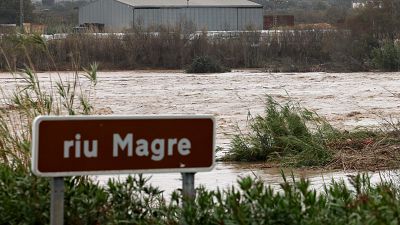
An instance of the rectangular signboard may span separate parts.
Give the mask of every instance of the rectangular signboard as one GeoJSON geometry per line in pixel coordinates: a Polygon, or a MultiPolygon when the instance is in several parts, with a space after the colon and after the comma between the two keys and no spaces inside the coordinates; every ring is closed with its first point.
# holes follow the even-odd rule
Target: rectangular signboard
{"type": "Polygon", "coordinates": [[[213,116],[40,116],[35,119],[33,123],[32,158],[32,169],[35,175],[53,177],[102,174],[140,173],[167,172],[189,172],[210,171],[215,165],[215,124],[213,116]]]}

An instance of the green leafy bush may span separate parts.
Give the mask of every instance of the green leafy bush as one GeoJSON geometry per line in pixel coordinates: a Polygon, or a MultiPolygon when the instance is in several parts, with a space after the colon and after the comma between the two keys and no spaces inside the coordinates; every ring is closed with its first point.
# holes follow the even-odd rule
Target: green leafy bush
{"type": "MultiPolygon", "coordinates": [[[[168,224],[170,219],[163,216],[170,210],[175,210],[172,204],[168,209],[160,190],[148,184],[147,179],[139,175],[137,176],[130,176],[125,180],[111,180],[105,185],[101,185],[85,177],[75,177],[65,178],[65,193],[64,202],[65,212],[64,216],[65,224],[79,225],[92,224],[168,224]]],[[[43,224],[48,224],[50,220],[50,190],[49,179],[38,177],[28,173],[22,169],[14,169],[0,164],[0,224],[24,224],[28,225],[43,224]]],[[[171,216],[171,220],[176,220],[176,218],[171,216]]]]}
{"type": "Polygon", "coordinates": [[[396,44],[392,41],[388,42],[386,42],[381,46],[383,47],[373,49],[372,54],[372,60],[375,67],[386,71],[398,71],[400,68],[400,46],[396,44]]]}
{"type": "Polygon", "coordinates": [[[370,185],[370,179],[367,175],[363,174],[349,178],[350,188],[342,181],[336,182],[332,181],[331,185],[326,185],[320,193],[310,187],[310,181],[304,179],[288,181],[284,175],[284,181],[280,186],[281,190],[277,191],[266,185],[261,181],[255,180],[249,177],[239,179],[238,183],[240,188],[229,188],[224,190],[210,191],[203,189],[198,190],[197,198],[190,206],[184,209],[184,219],[187,224],[297,224],[330,224],[334,225],[349,224],[395,224],[399,222],[397,216],[400,211],[400,207],[398,187],[390,183],[383,183],[376,185],[370,185]]]}
{"type": "Polygon", "coordinates": [[[6,165],[0,163],[0,224],[10,225],[15,224],[48,224],[50,216],[49,214],[50,210],[50,190],[49,183],[47,179],[35,177],[26,173],[25,169],[17,168],[13,169],[6,165]]]}
{"type": "MultiPolygon", "coordinates": [[[[364,174],[349,177],[349,187],[342,181],[334,182],[324,185],[323,189],[319,192],[312,188],[309,180],[301,179],[297,180],[293,178],[289,181],[282,173],[283,181],[280,185],[280,190],[274,189],[262,181],[247,177],[238,179],[238,185],[213,191],[208,190],[203,187],[197,189],[196,199],[188,201],[182,206],[183,197],[179,191],[174,192],[168,202],[163,196],[162,191],[148,184],[148,180],[140,176],[130,176],[125,180],[110,180],[106,185],[100,185],[85,177],[66,178],[65,187],[65,224],[77,225],[84,224],[90,225],[103,224],[169,224],[173,225],[182,224],[267,224],[324,224],[331,225],[352,224],[356,225],[375,224],[397,224],[399,220],[398,216],[400,212],[400,189],[393,181],[372,185],[368,176],[364,174]]],[[[24,224],[28,225],[43,224],[49,224],[50,189],[48,179],[35,177],[22,171],[15,170],[0,165],[0,224],[24,224]]]]}
{"type": "Polygon", "coordinates": [[[186,70],[187,73],[217,73],[228,72],[231,70],[230,69],[223,66],[218,63],[218,62],[211,58],[206,56],[202,56],[194,58],[191,64],[186,70]]]}

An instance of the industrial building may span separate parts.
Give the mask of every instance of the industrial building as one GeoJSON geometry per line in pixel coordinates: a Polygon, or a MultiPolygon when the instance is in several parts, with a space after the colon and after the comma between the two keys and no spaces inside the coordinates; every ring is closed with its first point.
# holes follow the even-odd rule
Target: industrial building
{"type": "Polygon", "coordinates": [[[105,29],[109,31],[121,31],[139,26],[145,29],[156,29],[161,26],[168,27],[173,27],[185,25],[192,27],[196,30],[221,31],[245,30],[250,28],[260,30],[263,28],[263,6],[247,0],[151,0],[98,0],[89,3],[79,9],[79,24],[104,24],[105,29]]]}

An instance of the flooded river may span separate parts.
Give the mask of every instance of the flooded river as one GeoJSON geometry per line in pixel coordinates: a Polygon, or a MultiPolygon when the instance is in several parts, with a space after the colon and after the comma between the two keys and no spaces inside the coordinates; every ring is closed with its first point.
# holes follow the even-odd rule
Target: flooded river
{"type": "MultiPolygon", "coordinates": [[[[230,73],[193,75],[179,72],[162,72],[128,71],[124,72],[99,72],[98,77],[98,83],[94,90],[87,89],[90,94],[97,113],[102,114],[135,115],[168,114],[211,114],[215,116],[217,123],[216,145],[225,150],[229,150],[229,143],[232,135],[236,133],[238,128],[246,133],[246,125],[248,117],[263,113],[266,96],[269,95],[279,102],[292,101],[298,102],[303,106],[316,112],[320,115],[326,117],[333,125],[342,129],[350,129],[360,126],[375,126],[400,117],[400,73],[266,73],[254,71],[235,71],[230,73]]],[[[282,182],[279,169],[262,169],[246,164],[234,164],[218,163],[215,169],[208,173],[200,173],[196,175],[196,183],[204,185],[209,188],[224,187],[235,183],[237,177],[249,175],[256,176],[275,186],[282,182]]],[[[343,178],[347,173],[342,171],[336,172],[329,171],[295,170],[294,175],[309,177],[317,189],[332,178],[343,178]]],[[[165,190],[171,190],[180,187],[180,174],[157,174],[152,176],[152,183],[159,186],[165,190]]],[[[10,74],[0,74],[0,85],[6,92],[13,89],[16,84],[23,81],[19,79],[15,80],[10,74]]],[[[40,73],[39,78],[44,85],[58,79],[57,73],[40,73]]],[[[65,72],[60,74],[63,79],[67,79],[72,73],[65,72]]],[[[88,82],[81,77],[82,87],[88,87],[88,82]]],[[[100,176],[99,180],[103,181],[108,177],[100,176]]],[[[374,179],[379,176],[375,174],[374,179]]]]}
{"type": "MultiPolygon", "coordinates": [[[[204,186],[210,190],[215,190],[218,188],[224,188],[233,186],[238,187],[237,180],[243,177],[250,176],[256,179],[260,179],[278,191],[280,188],[280,184],[284,182],[281,173],[283,172],[290,183],[292,180],[291,176],[294,175],[295,179],[305,178],[310,181],[312,188],[316,189],[318,192],[322,192],[325,184],[329,185],[333,180],[338,181],[342,180],[349,185],[349,176],[357,174],[353,171],[330,171],[307,169],[297,169],[293,170],[287,168],[283,169],[277,168],[262,168],[263,165],[247,163],[230,163],[218,162],[212,172],[203,172],[195,174],[195,187],[204,186]]],[[[181,175],[176,173],[166,173],[164,174],[160,174],[144,175],[149,178],[150,178],[151,184],[159,187],[168,195],[177,189],[182,187],[182,182],[181,175]]],[[[381,172],[369,172],[368,174],[371,178],[371,183],[377,183],[383,180],[386,181],[399,181],[398,171],[383,171],[381,172]]],[[[120,176],[100,176],[94,177],[101,183],[105,183],[111,178],[124,180],[127,175],[122,175],[120,176]]]]}

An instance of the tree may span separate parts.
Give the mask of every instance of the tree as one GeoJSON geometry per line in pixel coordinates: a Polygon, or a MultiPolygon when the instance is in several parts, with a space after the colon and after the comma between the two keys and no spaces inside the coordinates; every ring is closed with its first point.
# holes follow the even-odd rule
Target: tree
{"type": "Polygon", "coordinates": [[[348,17],[347,23],[349,27],[353,32],[353,34],[362,35],[367,35],[371,36],[376,39],[380,40],[387,39],[393,40],[398,38],[400,33],[400,0],[370,0],[365,2],[364,7],[355,10],[352,16],[348,17]]]}
{"type": "MultiPolygon", "coordinates": [[[[0,0],[0,24],[9,23],[14,23],[18,24],[19,23],[20,11],[20,0],[0,0]]],[[[34,7],[31,1],[32,0],[23,0],[24,17],[24,21],[28,22],[32,22],[33,18],[33,11],[34,7]]]]}

